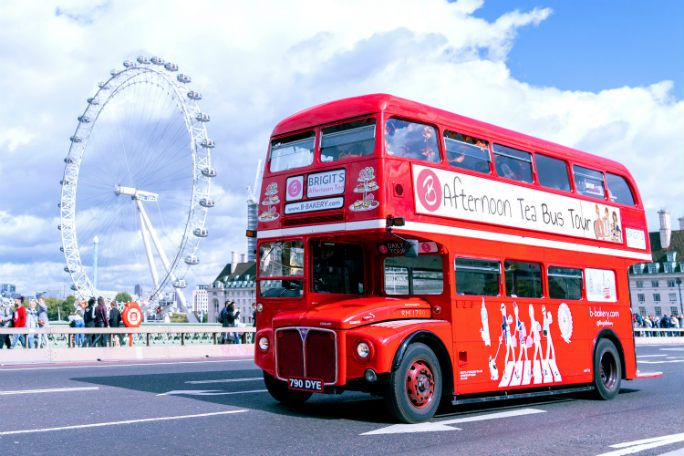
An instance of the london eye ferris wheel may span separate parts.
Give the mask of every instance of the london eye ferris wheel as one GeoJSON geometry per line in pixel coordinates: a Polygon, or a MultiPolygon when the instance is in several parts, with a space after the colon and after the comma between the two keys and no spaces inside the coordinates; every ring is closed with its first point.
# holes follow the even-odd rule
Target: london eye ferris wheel
{"type": "Polygon", "coordinates": [[[175,294],[182,309],[187,310],[183,289],[187,286],[186,275],[191,267],[200,263],[197,251],[200,240],[208,235],[205,223],[208,209],[215,206],[210,194],[212,178],[217,175],[210,161],[214,143],[207,134],[206,125],[210,118],[200,107],[201,93],[190,88],[191,77],[178,72],[178,66],[157,57],[138,57],[136,61],[125,61],[121,69],[111,70],[109,79],[99,83],[96,93],[87,100],[86,108],[78,118],[76,130],[71,138],[61,185],[60,224],[62,247],[66,262],[65,270],[71,277],[76,294],[83,299],[110,291],[130,290],[137,284],[143,291],[140,301],[149,306],[159,306],[175,294]]]}

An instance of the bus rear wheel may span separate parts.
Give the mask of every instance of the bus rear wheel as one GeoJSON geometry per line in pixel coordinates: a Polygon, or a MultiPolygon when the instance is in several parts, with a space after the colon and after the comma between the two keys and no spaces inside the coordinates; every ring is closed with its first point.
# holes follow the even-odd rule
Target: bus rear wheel
{"type": "Polygon", "coordinates": [[[434,352],[427,346],[421,343],[414,343],[409,346],[398,368],[391,373],[385,396],[385,400],[389,410],[399,421],[406,423],[415,423],[428,420],[433,417],[441,401],[443,383],[440,364],[434,352]]]}
{"type": "Polygon", "coordinates": [[[594,382],[596,397],[600,399],[607,400],[613,399],[619,393],[622,375],[621,362],[619,354],[615,345],[611,340],[603,338],[599,340],[595,353],[594,362],[594,382]]]}
{"type": "Polygon", "coordinates": [[[291,390],[288,388],[286,383],[277,379],[271,375],[264,371],[263,374],[265,384],[268,391],[273,398],[283,404],[292,407],[300,405],[307,401],[311,397],[312,393],[311,392],[291,390]]]}

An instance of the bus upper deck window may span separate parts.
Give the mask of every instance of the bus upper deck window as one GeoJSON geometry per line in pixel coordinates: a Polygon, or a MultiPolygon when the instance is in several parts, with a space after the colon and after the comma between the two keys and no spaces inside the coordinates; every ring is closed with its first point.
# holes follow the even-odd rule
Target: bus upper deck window
{"type": "Polygon", "coordinates": [[[580,194],[596,198],[603,199],[605,194],[604,187],[603,172],[576,165],[573,165],[573,170],[576,189],[580,194]]]}
{"type": "Polygon", "coordinates": [[[321,156],[320,158],[322,162],[331,162],[347,158],[368,156],[373,153],[374,149],[376,132],[375,123],[375,119],[367,119],[359,121],[351,122],[322,129],[321,144],[321,156]]]}
{"type": "Polygon", "coordinates": [[[440,162],[440,157],[438,143],[434,126],[392,118],[386,122],[385,133],[385,148],[388,155],[410,158],[418,160],[436,163],[440,162]]]}
{"type": "Polygon", "coordinates": [[[540,185],[549,188],[566,191],[571,191],[567,165],[563,160],[553,158],[540,154],[536,154],[536,163],[538,176],[540,185]]]}
{"type": "Polygon", "coordinates": [[[627,205],[635,206],[635,200],[630,187],[626,180],[621,176],[609,173],[606,175],[609,193],[611,201],[627,205]]]}
{"type": "Polygon", "coordinates": [[[493,149],[495,157],[495,168],[498,175],[502,177],[527,183],[533,182],[531,153],[526,152],[498,144],[494,144],[493,149]]]}
{"type": "Polygon", "coordinates": [[[305,133],[271,141],[270,160],[270,171],[275,172],[307,166],[313,162],[313,158],[315,145],[315,132],[305,133]]]}
{"type": "Polygon", "coordinates": [[[450,165],[482,173],[490,173],[490,162],[489,145],[487,141],[464,134],[448,131],[444,131],[444,137],[447,160],[450,165]]]}

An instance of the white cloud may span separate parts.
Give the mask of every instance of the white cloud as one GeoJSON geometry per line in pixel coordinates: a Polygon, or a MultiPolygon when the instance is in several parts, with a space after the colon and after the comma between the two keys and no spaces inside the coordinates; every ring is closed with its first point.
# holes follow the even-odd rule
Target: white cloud
{"type": "MultiPolygon", "coordinates": [[[[216,205],[206,222],[211,235],[200,245],[200,265],[194,269],[192,281],[209,282],[229,258],[231,250],[245,251],[245,188],[252,183],[256,162],[264,157],[271,129],[282,117],[309,106],[342,97],[375,92],[388,92],[621,161],[634,173],[649,210],[669,205],[675,218],[681,215],[684,181],[681,159],[684,142],[680,129],[684,122],[684,102],[673,97],[671,81],[660,81],[644,87],[609,88],[597,93],[534,86],[512,77],[505,61],[521,27],[543,27],[552,10],[542,7],[527,11],[510,11],[491,23],[472,14],[483,4],[480,0],[443,1],[313,2],[303,0],[288,2],[204,2],[126,1],[97,3],[83,1],[25,2],[16,0],[3,3],[0,19],[0,83],[4,89],[0,117],[0,167],[0,219],[0,281],[19,283],[25,292],[65,280],[58,255],[57,204],[64,157],[86,98],[94,94],[97,82],[107,79],[110,69],[139,54],[163,56],[194,77],[192,87],[205,94],[200,106],[213,117],[207,129],[217,145],[212,157],[219,173],[214,185],[216,205]],[[38,266],[44,274],[32,276],[27,272],[38,266]]],[[[115,267],[118,283],[135,283],[132,265],[115,267]]]]}

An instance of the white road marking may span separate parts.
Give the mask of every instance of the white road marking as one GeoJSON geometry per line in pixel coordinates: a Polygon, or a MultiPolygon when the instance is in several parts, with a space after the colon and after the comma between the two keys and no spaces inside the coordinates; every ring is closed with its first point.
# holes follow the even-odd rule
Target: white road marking
{"type": "Polygon", "coordinates": [[[72,392],[76,392],[98,390],[100,387],[74,387],[70,388],[47,388],[43,389],[21,390],[16,390],[12,391],[10,390],[4,391],[0,390],[0,396],[11,395],[35,394],[46,393],[55,393],[72,392]]]}
{"type": "Polygon", "coordinates": [[[406,433],[424,432],[447,431],[461,430],[461,428],[449,426],[448,425],[506,418],[541,413],[545,413],[545,410],[529,408],[472,416],[461,418],[457,418],[431,422],[412,424],[397,424],[360,434],[361,435],[374,435],[383,434],[406,433]]]}
{"type": "Polygon", "coordinates": [[[264,377],[252,377],[250,378],[238,378],[222,379],[206,380],[202,380],[186,381],[185,384],[203,384],[226,383],[241,382],[262,381],[264,377]]]}
{"type": "Polygon", "coordinates": [[[661,354],[653,354],[651,355],[638,355],[637,358],[639,359],[643,358],[660,357],[666,357],[669,355],[661,354]]]}
{"type": "Polygon", "coordinates": [[[684,348],[661,348],[658,350],[665,351],[684,351],[684,348]]]}
{"type": "Polygon", "coordinates": [[[187,395],[194,396],[208,396],[231,395],[257,393],[267,392],[267,389],[259,389],[257,390],[251,390],[239,391],[227,392],[219,390],[175,390],[169,391],[165,393],[157,394],[157,396],[187,395]]]}
{"type": "Polygon", "coordinates": [[[647,364],[657,364],[676,363],[684,363],[684,359],[675,359],[673,360],[653,361],[637,361],[638,363],[647,364]]]}
{"type": "Polygon", "coordinates": [[[48,370],[71,369],[98,368],[125,367],[151,366],[168,365],[193,364],[220,363],[254,361],[250,356],[245,358],[235,359],[213,360],[191,361],[167,362],[156,362],[140,363],[118,364],[114,363],[108,364],[96,364],[78,365],[50,366],[28,367],[13,368],[12,365],[4,365],[0,364],[0,374],[4,372],[11,372],[31,370],[48,370]]]}
{"type": "Polygon", "coordinates": [[[675,434],[626,442],[610,445],[610,448],[616,448],[616,450],[614,451],[603,453],[597,456],[620,456],[635,453],[654,448],[684,441],[684,433],[675,434]]]}
{"type": "Polygon", "coordinates": [[[151,422],[167,421],[187,419],[240,413],[248,411],[247,409],[237,409],[235,410],[189,415],[184,415],[137,419],[119,421],[95,423],[79,425],[65,426],[47,428],[29,429],[9,431],[0,431],[0,436],[23,434],[40,433],[68,430],[93,428],[111,426],[133,424],[151,422]]]}

